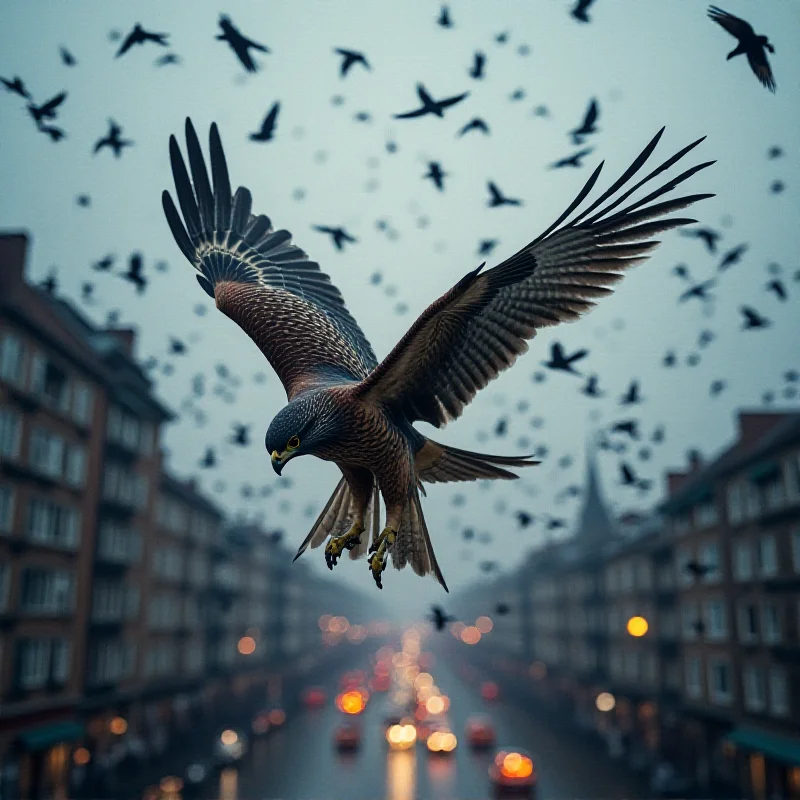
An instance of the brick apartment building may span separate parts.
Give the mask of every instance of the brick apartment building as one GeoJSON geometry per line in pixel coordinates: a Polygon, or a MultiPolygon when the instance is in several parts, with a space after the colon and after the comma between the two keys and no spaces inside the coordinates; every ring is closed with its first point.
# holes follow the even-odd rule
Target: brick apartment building
{"type": "Polygon", "coordinates": [[[668,475],[668,498],[653,516],[627,527],[609,519],[590,463],[583,508],[572,538],[536,550],[520,570],[497,581],[469,587],[454,598],[453,608],[463,621],[471,621],[476,608],[492,607],[499,582],[512,592],[518,613],[507,621],[515,633],[487,637],[472,651],[480,658],[482,645],[517,661],[517,673],[528,675],[533,695],[573,716],[577,725],[597,730],[636,768],[646,768],[666,759],[702,793],[720,790],[758,798],[800,796],[800,413],[740,412],[736,442],[707,464],[693,456],[686,472],[668,475]],[[632,636],[628,622],[641,616],[648,625],[643,635],[632,636]],[[598,709],[598,696],[608,692],[614,701],[598,709]]]}
{"type": "Polygon", "coordinates": [[[162,426],[173,416],[153,395],[152,385],[134,358],[134,331],[99,329],[68,304],[24,281],[27,240],[24,235],[0,235],[0,798],[45,797],[67,792],[76,749],[90,753],[90,768],[114,769],[134,753],[142,759],[201,732],[201,727],[233,711],[280,702],[283,683],[303,675],[322,655],[318,617],[325,612],[358,618],[364,603],[340,585],[334,593],[301,564],[294,564],[276,536],[254,527],[227,526],[222,511],[188,483],[164,472],[160,443],[162,426]]]}

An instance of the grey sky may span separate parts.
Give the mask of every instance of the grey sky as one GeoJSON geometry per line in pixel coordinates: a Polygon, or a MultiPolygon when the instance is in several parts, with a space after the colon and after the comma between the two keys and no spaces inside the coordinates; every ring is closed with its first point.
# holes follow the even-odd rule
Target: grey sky
{"type": "MultiPolygon", "coordinates": [[[[607,163],[599,186],[608,186],[663,124],[668,127],[655,157],[660,161],[702,134],[708,136],[689,163],[716,158],[718,163],[692,180],[687,189],[719,195],[691,210],[700,221],[724,231],[721,251],[745,241],[751,245],[743,261],[722,276],[714,315],[706,318],[697,304],[675,305],[682,284],[669,270],[684,261],[697,279],[711,276],[717,265],[700,243],[670,233],[649,262],[636,270],[587,319],[541,333],[518,364],[480,395],[462,419],[434,437],[470,449],[514,454],[521,435],[548,446],[550,455],[515,484],[432,486],[424,505],[439,560],[451,588],[471,580],[483,558],[512,567],[542,536],[541,525],[518,533],[510,513],[518,509],[573,518],[577,506],[553,502],[557,491],[584,478],[584,443],[591,429],[626,415],[615,403],[632,377],[639,377],[647,404],[638,408],[645,433],[664,422],[668,439],[647,465],[629,455],[642,475],[659,481],[665,467],[679,465],[690,445],[712,453],[732,436],[733,408],[757,405],[765,388],[780,388],[783,370],[800,366],[797,268],[800,116],[800,11],[791,0],[725,3],[772,39],[778,92],[773,96],[757,83],[743,59],[724,61],[735,41],[705,17],[705,2],[597,0],[590,25],[575,23],[562,1],[452,3],[453,30],[436,26],[437,3],[299,0],[266,3],[150,2],[5,2],[0,30],[0,75],[20,74],[39,103],[67,88],[59,119],[69,138],[55,145],[36,131],[19,97],[0,93],[0,220],[6,229],[27,228],[33,238],[29,273],[40,279],[56,265],[63,294],[77,299],[83,280],[96,281],[97,304],[86,311],[100,322],[112,306],[139,329],[139,356],[165,356],[168,334],[200,336],[171,376],[158,376],[158,393],[175,409],[188,393],[192,375],[223,361],[245,381],[234,406],[206,395],[207,426],[179,423],[165,433],[171,466],[181,475],[194,474],[205,445],[222,442],[232,421],[252,422],[254,443],[248,450],[223,448],[222,466],[202,480],[225,479],[230,490],[219,496],[229,510],[264,511],[269,524],[285,528],[290,546],[301,541],[315,514],[336,484],[336,468],[306,457],[285,470],[295,485],[264,502],[240,500],[240,484],[275,484],[262,436],[286,395],[254,345],[235,325],[212,309],[168,232],[159,192],[172,187],[166,141],[191,116],[205,144],[209,122],[219,123],[234,185],[248,185],[257,211],[268,214],[329,272],[381,358],[424,308],[479,262],[475,249],[482,238],[500,239],[490,266],[535,237],[561,213],[601,158],[607,163]],[[556,338],[568,348],[589,347],[584,371],[598,374],[608,395],[600,401],[582,397],[578,378],[549,373],[543,385],[530,381],[556,338]],[[548,171],[545,165],[575,150],[565,133],[577,125],[591,96],[600,101],[599,133],[586,144],[596,147],[581,170],[548,171]],[[116,60],[109,30],[127,33],[138,20],[149,30],[168,32],[181,66],[154,67],[162,48],[147,44],[116,60]],[[214,40],[221,9],[244,33],[270,47],[255,75],[246,74],[226,45],[214,40]],[[119,278],[91,273],[88,265],[110,251],[123,258],[142,249],[152,284],[141,297],[119,278]],[[439,97],[470,90],[470,97],[440,119],[392,120],[391,114],[415,108],[417,80],[439,97]],[[111,116],[136,144],[116,161],[108,151],[91,155],[111,116]],[[275,140],[263,146],[246,141],[276,99],[282,103],[275,140]],[[371,73],[356,65],[342,81],[333,47],[363,49],[373,66],[371,73]],[[311,224],[345,225],[360,241],[340,254],[311,224]],[[767,331],[740,333],[737,307],[751,303],[774,322],[767,331]],[[791,297],[783,305],[763,289],[769,263],[781,264],[791,297]],[[526,203],[520,208],[487,209],[487,179],[526,203]],[[471,560],[463,560],[460,527],[492,532],[494,545],[470,544],[471,560]],[[697,367],[684,366],[702,327],[718,334],[697,367]],[[422,178],[429,160],[439,160],[449,175],[443,195],[422,178]],[[492,132],[456,138],[456,131],[476,114],[486,118],[492,132]],[[476,49],[487,54],[486,79],[476,82],[466,75],[476,49]],[[506,438],[477,441],[503,414],[510,419],[506,438]],[[682,366],[666,371],[659,363],[668,348],[677,351],[682,366]],[[731,383],[719,398],[709,399],[709,383],[720,377],[731,383]],[[58,59],[62,43],[79,62],[69,70],[58,59]],[[374,224],[384,218],[400,235],[392,242],[374,224]],[[767,161],[767,148],[777,143],[786,150],[783,159],[767,161]],[[568,452],[576,458],[570,470],[559,470],[554,462],[568,452]],[[84,191],[92,196],[91,209],[78,208],[74,197],[84,191]],[[768,193],[777,177],[787,184],[782,195],[768,193]],[[540,103],[551,109],[549,120],[532,116],[540,103]],[[270,373],[265,386],[250,380],[261,369],[270,373]],[[368,277],[380,269],[385,284],[373,287],[368,277]],[[202,320],[191,311],[198,302],[210,308],[202,320]],[[370,111],[372,123],[353,121],[358,111],[370,111]],[[168,273],[152,271],[158,259],[168,260],[168,273]],[[528,421],[538,414],[547,422],[534,431],[528,421]],[[402,317],[392,311],[401,300],[410,308],[402,317]],[[466,506],[453,507],[454,494],[465,494],[466,506]],[[531,402],[526,414],[514,410],[521,399],[531,402]],[[508,99],[520,87],[527,93],[521,102],[508,99]],[[389,137],[398,143],[398,153],[385,152],[389,137]],[[291,513],[277,513],[281,501],[291,501],[291,513]],[[494,41],[501,31],[510,32],[505,46],[494,41]],[[385,296],[385,285],[396,285],[397,297],[385,296]]],[[[414,597],[415,605],[442,596],[435,582],[390,570],[384,580],[386,600],[414,597]]],[[[622,509],[652,503],[617,485],[617,457],[602,457],[605,492],[622,509]]],[[[366,565],[344,562],[335,577],[372,589],[366,565]]],[[[324,570],[321,550],[303,557],[324,570]]]]}

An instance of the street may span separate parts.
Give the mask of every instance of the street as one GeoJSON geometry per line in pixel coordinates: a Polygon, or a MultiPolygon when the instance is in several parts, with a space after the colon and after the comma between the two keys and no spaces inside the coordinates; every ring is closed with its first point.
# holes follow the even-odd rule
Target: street
{"type": "MultiPolygon", "coordinates": [[[[337,753],[333,745],[334,730],[345,718],[332,702],[340,675],[331,675],[327,686],[328,702],[318,711],[300,710],[281,728],[262,740],[257,740],[239,768],[226,769],[219,777],[219,786],[209,787],[208,795],[230,800],[247,800],[251,798],[282,798],[286,800],[385,798],[390,800],[484,798],[490,795],[487,770],[494,751],[474,753],[466,745],[463,733],[468,715],[478,712],[490,713],[495,725],[498,745],[522,747],[532,754],[539,778],[538,798],[592,797],[621,798],[648,796],[647,786],[621,766],[610,761],[599,748],[589,747],[581,737],[547,725],[544,721],[515,706],[514,698],[501,695],[494,702],[484,702],[478,687],[460,678],[453,666],[438,655],[429,670],[442,692],[450,698],[448,722],[460,741],[452,756],[430,755],[422,742],[408,751],[390,751],[385,740],[382,721],[388,700],[386,693],[374,693],[363,714],[358,718],[363,730],[362,745],[353,755],[337,753]]],[[[352,667],[367,666],[364,652],[360,652],[352,667]]]]}

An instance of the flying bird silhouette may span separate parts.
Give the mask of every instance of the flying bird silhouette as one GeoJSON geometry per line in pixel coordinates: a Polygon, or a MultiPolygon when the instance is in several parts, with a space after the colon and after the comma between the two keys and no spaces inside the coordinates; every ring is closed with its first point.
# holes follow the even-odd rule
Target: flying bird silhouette
{"type": "Polygon", "coordinates": [[[340,77],[344,78],[355,64],[361,64],[367,70],[371,70],[371,66],[363,53],[356,51],[340,48],[335,48],[334,52],[342,57],[342,61],[340,67],[340,77]]]}
{"type": "Polygon", "coordinates": [[[489,126],[482,118],[476,117],[466,124],[458,131],[457,136],[461,137],[471,131],[479,131],[487,135],[490,133],[489,126]]]}
{"type": "Polygon", "coordinates": [[[5,78],[0,77],[0,81],[5,87],[7,91],[14,93],[26,99],[31,99],[31,96],[26,88],[22,79],[18,76],[14,76],[14,78],[10,80],[5,78]]]}
{"type": "Polygon", "coordinates": [[[232,22],[229,16],[221,15],[218,23],[223,32],[216,36],[216,40],[227,42],[241,63],[248,72],[255,72],[259,69],[257,63],[253,60],[250,50],[254,50],[265,53],[270,53],[269,48],[248,38],[241,33],[232,22]]]}
{"type": "Polygon", "coordinates": [[[589,7],[593,4],[595,0],[578,0],[570,12],[572,17],[581,22],[588,23],[591,21],[587,13],[589,7]]]}
{"type": "Polygon", "coordinates": [[[474,54],[473,63],[468,72],[469,77],[477,80],[483,78],[486,61],[486,55],[479,51],[474,54]]]}
{"type": "Polygon", "coordinates": [[[585,137],[597,132],[596,122],[599,114],[599,108],[596,100],[592,98],[585,113],[584,118],[581,124],[570,132],[574,144],[580,146],[583,142],[585,137]]]}
{"type": "Polygon", "coordinates": [[[450,13],[449,7],[446,5],[442,5],[440,11],[439,15],[437,18],[437,23],[440,27],[447,28],[452,28],[453,24],[450,13]]]}
{"type": "Polygon", "coordinates": [[[709,253],[715,254],[717,250],[717,243],[722,236],[719,232],[707,227],[695,227],[681,230],[681,234],[686,237],[700,239],[705,245],[709,253]]]}
{"type": "Polygon", "coordinates": [[[428,172],[422,177],[425,179],[429,179],[436,187],[440,192],[444,190],[444,178],[448,175],[443,170],[439,162],[431,161],[428,165],[428,172]]]}
{"type": "Polygon", "coordinates": [[[692,286],[681,294],[678,300],[680,304],[691,298],[696,298],[706,302],[714,299],[709,290],[715,286],[717,280],[712,278],[692,286]]]}
{"type": "Polygon", "coordinates": [[[759,329],[769,327],[772,323],[757,311],[751,307],[747,306],[741,306],[740,311],[743,317],[742,330],[759,329]]]}
{"type": "Polygon", "coordinates": [[[723,256],[718,266],[718,271],[721,272],[725,271],[735,264],[739,263],[742,257],[748,248],[747,244],[743,243],[726,252],[723,256]]]}
{"type": "Polygon", "coordinates": [[[446,613],[440,606],[435,605],[431,607],[431,612],[428,618],[434,625],[437,631],[442,631],[449,622],[455,621],[456,618],[446,613]]]}
{"type": "Polygon", "coordinates": [[[358,240],[350,234],[346,232],[343,227],[336,227],[317,225],[313,225],[312,229],[318,232],[331,236],[332,242],[337,250],[341,251],[344,250],[345,243],[356,243],[358,240]]]}
{"type": "Polygon", "coordinates": [[[156,67],[162,67],[170,65],[176,65],[182,62],[179,54],[170,52],[164,54],[156,59],[154,63],[156,67]]]}
{"type": "Polygon", "coordinates": [[[493,208],[505,205],[516,206],[522,206],[523,202],[521,199],[511,198],[504,195],[496,184],[490,181],[486,184],[490,194],[488,202],[488,206],[493,208]]]}
{"type": "Polygon", "coordinates": [[[593,148],[585,148],[571,155],[558,160],[550,165],[551,169],[563,168],[569,166],[577,168],[583,167],[582,160],[593,151],[593,148]]]}
{"type": "Polygon", "coordinates": [[[101,150],[105,148],[111,149],[116,159],[119,158],[125,148],[133,145],[133,141],[121,138],[122,128],[113,119],[109,119],[108,123],[109,127],[108,133],[103,137],[97,140],[93,149],[93,154],[97,154],[101,150]]]}
{"type": "Polygon", "coordinates": [[[115,56],[117,58],[125,54],[129,49],[135,45],[141,45],[147,42],[151,42],[163,46],[169,46],[167,41],[169,34],[165,33],[158,33],[146,31],[138,22],[123,41],[115,56]]]}
{"type": "Polygon", "coordinates": [[[45,120],[51,120],[57,117],[58,109],[67,97],[67,92],[61,92],[43,104],[38,106],[32,102],[28,104],[27,109],[29,113],[38,124],[45,120]]]}
{"type": "Polygon", "coordinates": [[[127,271],[121,275],[123,279],[133,284],[139,294],[143,293],[147,284],[147,278],[143,275],[144,267],[143,258],[140,252],[134,252],[130,257],[127,271]]]}
{"type": "Polygon", "coordinates": [[[250,133],[248,137],[251,141],[260,142],[266,142],[273,139],[276,126],[277,118],[280,108],[280,102],[275,102],[270,109],[262,122],[259,130],[255,132],[250,133]]]}
{"type": "MultiPolygon", "coordinates": [[[[210,130],[210,178],[195,129],[186,121],[187,168],[175,137],[170,138],[170,157],[180,213],[168,191],[162,194],[163,209],[177,245],[194,268],[202,288],[250,336],[274,368],[286,389],[288,402],[269,425],[264,442],[277,475],[296,457],[310,454],[338,465],[343,477],[296,555],[325,542],[326,563],[332,569],[346,549],[354,558],[367,552],[367,530],[372,536],[369,571],[379,588],[390,557],[398,570],[409,563],[417,574],[433,573],[446,589],[422,512],[420,482],[514,478],[507,468],[533,465],[532,459],[472,453],[437,443],[413,428],[416,421],[439,427],[459,417],[474,396],[521,355],[540,328],[577,318],[592,307],[631,263],[644,257],[656,244],[651,237],[695,220],[668,215],[706,197],[706,193],[672,197],[654,203],[711,162],[700,164],[671,179],[640,200],[618,210],[629,180],[648,160],[663,134],[660,130],[615,184],[580,211],[603,168],[598,166],[570,206],[542,234],[509,259],[481,274],[481,267],[468,273],[424,312],[381,363],[330,280],[290,240],[289,232],[273,230],[268,217],[251,214],[251,195],[244,187],[233,193],[217,126],[210,130]],[[385,522],[380,532],[379,494],[385,507],[385,522]]],[[[661,165],[670,167],[703,140],[697,140],[661,165]]],[[[664,171],[658,167],[639,183],[644,184],[664,171]]]]}
{"type": "Polygon", "coordinates": [[[558,371],[563,371],[580,376],[582,374],[573,368],[574,363],[581,360],[587,356],[589,351],[585,349],[579,350],[569,355],[564,352],[562,345],[558,342],[553,342],[551,346],[551,353],[550,360],[546,362],[542,362],[544,366],[550,369],[558,371]]]}
{"type": "Polygon", "coordinates": [[[433,99],[425,88],[420,82],[417,86],[417,93],[423,105],[419,108],[412,111],[394,115],[394,119],[410,119],[432,114],[440,118],[444,118],[444,110],[464,100],[469,94],[469,92],[465,92],[459,95],[449,97],[438,101],[433,99]]]}
{"type": "Polygon", "coordinates": [[[773,292],[779,301],[784,302],[787,300],[788,295],[783,281],[778,278],[774,278],[767,283],[765,288],[769,291],[773,292]]]}
{"type": "Polygon", "coordinates": [[[638,404],[642,402],[638,381],[634,380],[630,384],[628,388],[620,399],[619,404],[625,406],[638,404]]]}
{"type": "Polygon", "coordinates": [[[77,61],[72,53],[65,47],[61,46],[59,50],[60,57],[63,64],[68,67],[76,66],[77,61]]]}
{"type": "Polygon", "coordinates": [[[775,93],[776,85],[766,52],[775,53],[774,48],[765,36],[756,34],[751,25],[744,20],[729,13],[715,6],[709,6],[708,16],[738,40],[736,48],[727,55],[727,61],[739,55],[746,55],[751,69],[763,86],[775,93]]]}

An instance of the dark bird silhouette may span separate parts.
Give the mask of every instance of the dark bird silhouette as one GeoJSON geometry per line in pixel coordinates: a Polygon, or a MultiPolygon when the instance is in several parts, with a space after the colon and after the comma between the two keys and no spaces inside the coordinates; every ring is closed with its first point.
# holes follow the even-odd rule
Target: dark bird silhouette
{"type": "Polygon", "coordinates": [[[781,157],[784,155],[784,151],[782,147],[777,145],[773,145],[768,149],[767,154],[768,159],[773,160],[781,157]]]}
{"type": "Polygon", "coordinates": [[[488,124],[482,118],[476,117],[467,123],[458,131],[457,136],[461,137],[471,131],[479,131],[488,136],[490,132],[488,124]]]}
{"type": "Polygon", "coordinates": [[[795,383],[800,381],[800,371],[793,369],[791,369],[784,372],[783,375],[784,380],[788,383],[795,383]]]}
{"type": "Polygon", "coordinates": [[[471,528],[467,528],[462,531],[462,537],[465,541],[469,541],[475,538],[475,531],[471,528]]]}
{"type": "Polygon", "coordinates": [[[494,435],[500,438],[505,437],[508,431],[508,422],[507,418],[503,417],[496,423],[494,431],[494,435]]]}
{"type": "Polygon", "coordinates": [[[255,132],[251,132],[248,137],[250,141],[261,142],[266,142],[273,139],[275,131],[277,118],[280,108],[280,102],[275,102],[270,109],[264,119],[259,130],[255,132]]]}
{"type": "Polygon", "coordinates": [[[138,252],[134,252],[130,257],[127,272],[122,274],[123,278],[135,286],[139,294],[143,293],[147,284],[147,280],[143,274],[144,265],[142,255],[138,252]]]}
{"type": "Polygon", "coordinates": [[[700,563],[695,560],[687,561],[683,566],[685,571],[699,580],[712,571],[711,567],[705,564],[700,563]]]}
{"type": "Polygon", "coordinates": [[[533,116],[545,118],[550,116],[549,108],[546,105],[540,104],[533,109],[533,116]]]}
{"type": "Polygon", "coordinates": [[[177,53],[169,52],[157,58],[154,63],[156,67],[162,67],[170,65],[176,65],[181,63],[181,58],[177,53]]]}
{"type": "Polygon", "coordinates": [[[439,15],[437,18],[437,23],[440,27],[447,28],[453,28],[453,23],[450,15],[450,11],[448,5],[442,5],[440,11],[439,15]]]}
{"type": "Polygon", "coordinates": [[[115,56],[116,59],[126,53],[131,47],[149,42],[167,47],[169,34],[149,32],[144,29],[138,22],[123,41],[115,56]]]}
{"type": "Polygon", "coordinates": [[[92,302],[95,288],[94,284],[90,282],[83,282],[81,285],[81,298],[84,303],[89,304],[92,302]]]}
{"type": "Polygon", "coordinates": [[[785,189],[785,183],[780,180],[774,180],[770,185],[770,192],[773,194],[778,194],[782,193],[785,189]]]}
{"type": "Polygon", "coordinates": [[[510,101],[519,101],[525,98],[526,94],[525,90],[521,87],[514,90],[509,96],[510,101]]]}
{"type": "Polygon", "coordinates": [[[519,206],[523,205],[523,200],[516,198],[512,198],[505,196],[494,182],[490,181],[486,184],[490,194],[490,198],[488,202],[488,207],[497,207],[505,205],[515,206],[519,206]]]}
{"type": "Polygon", "coordinates": [[[508,603],[500,602],[495,607],[495,613],[499,616],[504,616],[510,613],[511,609],[508,603]]]}
{"type": "Polygon", "coordinates": [[[453,96],[440,100],[434,100],[422,84],[418,83],[416,88],[419,98],[422,103],[422,107],[409,112],[394,115],[394,119],[407,119],[420,117],[431,114],[443,119],[445,109],[449,108],[465,99],[469,94],[469,92],[465,92],[459,95],[453,96]]]}
{"type": "Polygon", "coordinates": [[[548,520],[546,524],[546,529],[549,531],[564,529],[567,525],[567,521],[563,519],[553,517],[548,520]]]}
{"type": "Polygon", "coordinates": [[[672,351],[668,351],[665,355],[662,360],[662,366],[669,368],[673,367],[677,364],[677,359],[676,354],[672,351]]]}
{"type": "Polygon", "coordinates": [[[171,335],[169,338],[169,353],[173,355],[182,355],[187,352],[187,348],[185,343],[180,339],[171,335]]]}
{"type": "Polygon", "coordinates": [[[26,99],[32,99],[22,80],[19,76],[14,76],[14,78],[10,80],[0,77],[0,81],[5,87],[7,91],[14,93],[26,99]]]}
{"type": "Polygon", "coordinates": [[[505,44],[508,40],[509,35],[508,32],[502,32],[495,35],[495,42],[499,44],[505,44]]]}
{"type": "Polygon", "coordinates": [[[499,243],[497,239],[484,239],[479,242],[478,253],[481,256],[486,255],[490,255],[499,243]]]}
{"type": "Polygon", "coordinates": [[[72,53],[65,47],[61,46],[59,50],[61,60],[64,65],[70,67],[77,65],[77,61],[72,53]]]}
{"type": "Polygon", "coordinates": [[[712,381],[709,388],[709,393],[712,398],[717,396],[723,392],[727,385],[727,381],[721,379],[717,379],[712,381]]]}
{"type": "Polygon", "coordinates": [[[269,48],[246,37],[237,29],[227,15],[221,15],[218,23],[223,32],[216,36],[216,40],[227,42],[241,63],[248,72],[257,72],[258,66],[251,56],[250,49],[269,54],[269,48]]]}
{"type": "Polygon", "coordinates": [[[727,61],[738,55],[746,55],[751,69],[763,86],[775,93],[776,85],[766,52],[775,53],[774,48],[765,36],[756,34],[751,25],[744,20],[733,15],[715,6],[710,6],[708,13],[709,17],[716,22],[739,41],[736,48],[727,55],[727,61]]]}
{"type": "Polygon", "coordinates": [[[216,466],[217,460],[215,451],[212,447],[207,447],[204,454],[202,459],[200,460],[199,465],[202,468],[212,468],[216,466]]]}
{"type": "Polygon", "coordinates": [[[706,625],[702,620],[698,618],[693,622],[692,627],[694,631],[697,636],[702,636],[706,629],[706,625]]]}
{"type": "Polygon", "coordinates": [[[715,254],[717,250],[717,243],[721,237],[720,233],[707,227],[682,229],[681,234],[688,238],[697,238],[702,240],[710,254],[715,254]]]}
{"type": "Polygon", "coordinates": [[[344,78],[355,64],[361,64],[366,70],[371,70],[371,66],[363,53],[342,48],[335,48],[334,52],[343,58],[340,67],[340,77],[344,78]]]}
{"type": "Polygon", "coordinates": [[[713,331],[708,330],[704,329],[700,333],[698,337],[698,347],[702,349],[706,347],[716,339],[716,336],[713,331]]]}
{"type": "Polygon", "coordinates": [[[769,291],[773,292],[778,300],[782,302],[787,300],[788,295],[783,281],[778,278],[774,278],[767,283],[765,288],[769,291]]]}
{"type": "Polygon", "coordinates": [[[709,294],[709,290],[715,286],[717,280],[713,278],[693,285],[679,296],[678,302],[682,303],[691,298],[696,298],[703,301],[709,301],[714,299],[713,295],[709,294]]]}
{"type": "Polygon", "coordinates": [[[469,76],[474,79],[482,79],[484,76],[484,72],[486,61],[486,55],[479,51],[474,54],[473,64],[468,71],[469,76]]]}
{"type": "Polygon", "coordinates": [[[431,161],[428,165],[428,171],[422,178],[431,180],[432,182],[440,192],[444,190],[444,179],[447,174],[443,170],[439,162],[431,161]]]}
{"type": "Polygon", "coordinates": [[[520,510],[515,513],[515,517],[520,528],[527,528],[535,521],[535,517],[526,511],[520,510]]]}
{"type": "Polygon", "coordinates": [[[743,255],[748,250],[748,246],[745,242],[728,251],[724,254],[718,266],[718,271],[722,272],[725,271],[740,261],[743,255]]]}
{"type": "Polygon", "coordinates": [[[650,439],[651,443],[656,444],[660,444],[664,442],[665,436],[665,429],[663,425],[659,425],[653,432],[650,439]]]}
{"type": "Polygon", "coordinates": [[[630,385],[625,393],[620,398],[618,403],[622,406],[632,406],[642,402],[642,397],[639,391],[639,381],[631,381],[630,385]]]}
{"type": "Polygon", "coordinates": [[[581,22],[588,23],[591,21],[587,13],[588,9],[594,2],[594,0],[578,0],[570,12],[572,17],[581,22]]]}
{"type": "Polygon", "coordinates": [[[109,271],[114,264],[115,260],[115,256],[112,254],[108,254],[92,264],[92,269],[98,271],[109,271]]]}
{"type": "Polygon", "coordinates": [[[599,390],[598,383],[599,379],[597,375],[593,375],[588,378],[586,384],[581,388],[580,392],[588,397],[595,398],[601,397],[605,394],[599,390]]]}
{"type": "Polygon", "coordinates": [[[593,150],[593,148],[585,148],[569,156],[565,157],[551,164],[549,168],[554,169],[563,168],[569,166],[579,168],[583,166],[582,159],[589,155],[593,150]]]}
{"type": "Polygon", "coordinates": [[[42,123],[37,123],[37,127],[39,131],[47,135],[54,142],[60,141],[66,137],[66,132],[62,129],[55,126],[42,123]]]}
{"type": "Polygon", "coordinates": [[[442,631],[449,622],[455,621],[455,617],[447,614],[440,606],[435,605],[431,607],[431,612],[428,618],[434,625],[437,631],[442,631]]]}
{"type": "Polygon", "coordinates": [[[358,240],[350,234],[346,232],[343,227],[337,227],[317,225],[313,225],[312,229],[318,232],[330,235],[335,248],[341,252],[344,248],[345,243],[356,243],[358,240]]]}
{"type": "Polygon", "coordinates": [[[108,120],[109,129],[108,133],[96,141],[93,150],[93,154],[97,154],[101,149],[108,148],[112,150],[115,158],[119,158],[125,148],[133,145],[133,141],[121,138],[122,128],[112,118],[108,120]]]}
{"type": "Polygon", "coordinates": [[[674,275],[684,280],[689,281],[691,280],[690,272],[686,264],[679,264],[674,267],[672,271],[674,275]]]}
{"type": "Polygon", "coordinates": [[[31,102],[28,104],[27,109],[30,114],[37,123],[41,123],[44,120],[51,120],[56,118],[59,106],[63,103],[67,96],[67,91],[58,94],[43,104],[38,106],[31,102]]]}
{"type": "Polygon", "coordinates": [[[587,356],[589,351],[585,349],[578,350],[570,355],[566,355],[560,343],[555,341],[551,346],[551,353],[550,360],[546,362],[542,362],[544,366],[550,369],[568,372],[575,375],[580,375],[582,374],[573,368],[574,363],[581,360],[587,356]]]}
{"type": "Polygon", "coordinates": [[[629,419],[627,420],[623,420],[613,423],[610,429],[611,433],[626,433],[631,439],[635,441],[639,439],[638,421],[634,419],[629,419]]]}
{"type": "Polygon", "coordinates": [[[230,442],[235,445],[243,447],[249,446],[250,442],[249,430],[250,426],[237,423],[233,423],[233,432],[231,435],[230,442]]]}
{"type": "Polygon", "coordinates": [[[647,480],[639,478],[631,466],[626,462],[621,462],[619,466],[620,468],[620,472],[621,484],[625,486],[632,486],[644,490],[649,489],[651,482],[647,480]]]}
{"type": "Polygon", "coordinates": [[[581,124],[570,132],[574,144],[580,146],[583,142],[585,137],[597,132],[596,122],[599,114],[599,108],[596,100],[592,99],[589,104],[581,124]]]}
{"type": "Polygon", "coordinates": [[[39,287],[45,292],[50,295],[55,295],[59,284],[55,270],[51,270],[47,277],[39,283],[39,287]]]}
{"type": "Polygon", "coordinates": [[[757,311],[751,307],[747,306],[741,306],[739,310],[743,316],[742,330],[759,329],[769,327],[772,323],[757,311]]]}

